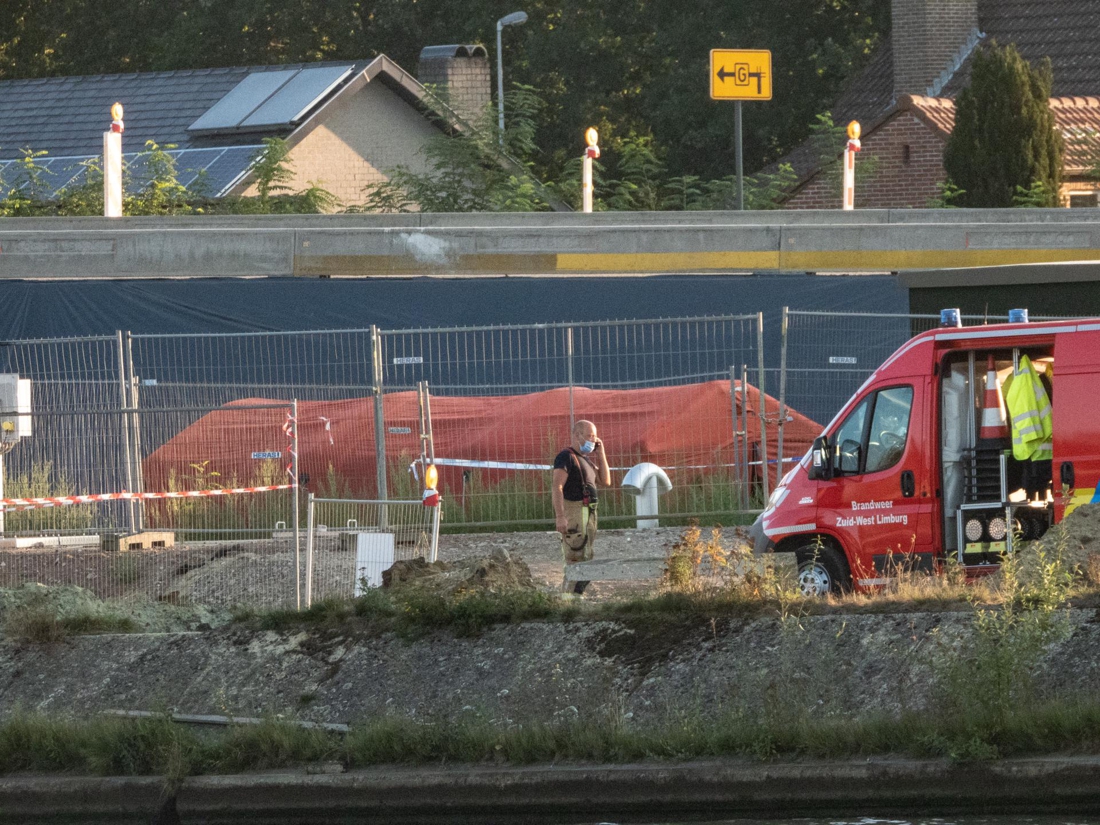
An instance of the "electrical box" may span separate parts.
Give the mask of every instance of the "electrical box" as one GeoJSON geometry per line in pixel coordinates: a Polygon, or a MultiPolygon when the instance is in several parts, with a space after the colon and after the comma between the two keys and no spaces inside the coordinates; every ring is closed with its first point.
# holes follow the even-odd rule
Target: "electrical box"
{"type": "Polygon", "coordinates": [[[21,378],[16,374],[0,374],[0,445],[13,445],[21,439],[32,435],[31,379],[21,378]]]}

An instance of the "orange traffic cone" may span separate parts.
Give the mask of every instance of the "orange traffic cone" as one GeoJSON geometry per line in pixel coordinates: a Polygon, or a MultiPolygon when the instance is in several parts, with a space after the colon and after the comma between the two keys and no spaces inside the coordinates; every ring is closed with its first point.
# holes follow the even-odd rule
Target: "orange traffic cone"
{"type": "Polygon", "coordinates": [[[988,366],[979,438],[984,441],[1007,441],[1011,438],[1008,429],[1005,405],[997,377],[994,358],[991,353],[988,357],[988,366]]]}

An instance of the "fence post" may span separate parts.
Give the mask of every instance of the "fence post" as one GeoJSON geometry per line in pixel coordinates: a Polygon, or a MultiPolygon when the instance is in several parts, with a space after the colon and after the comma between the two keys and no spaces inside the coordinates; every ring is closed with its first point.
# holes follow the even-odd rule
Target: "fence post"
{"type": "MultiPolygon", "coordinates": [[[[383,501],[388,498],[383,395],[383,366],[382,337],[377,325],[371,325],[373,372],[374,416],[376,461],[377,498],[383,501]]],[[[383,515],[381,528],[385,528],[385,519],[383,515]]]]}
{"type": "MultiPolygon", "coordinates": [[[[291,441],[292,451],[293,501],[294,539],[296,571],[300,571],[301,546],[300,541],[300,505],[299,438],[298,401],[295,397],[292,401],[291,413],[292,417],[292,437],[291,441]]],[[[298,601],[300,610],[300,581],[297,585],[299,594],[298,601]]],[[[309,585],[309,579],[307,575],[307,588],[309,585]]],[[[311,563],[312,557],[310,553],[309,558],[311,563]]]]}
{"type": "Polygon", "coordinates": [[[762,491],[765,503],[770,496],[770,489],[767,462],[767,416],[766,403],[763,328],[763,312],[757,314],[757,348],[759,381],[758,385],[760,429],[760,452],[762,468],[762,491]]]}
{"type": "Polygon", "coordinates": [[[784,475],[784,430],[787,416],[785,402],[787,374],[786,370],[787,362],[788,320],[789,320],[788,309],[785,305],[782,309],[781,324],[781,342],[780,373],[779,380],[780,386],[778,399],[779,409],[779,417],[777,435],[777,463],[776,486],[779,486],[784,475]]]}
{"type": "MultiPolygon", "coordinates": [[[[125,483],[127,492],[134,492],[134,466],[131,446],[133,425],[133,418],[129,411],[131,394],[129,386],[123,334],[122,330],[116,330],[116,337],[118,364],[120,409],[121,413],[120,427],[122,431],[123,441],[125,483]]],[[[128,529],[131,533],[136,532],[136,513],[134,500],[130,499],[126,504],[128,529]]]]}
{"type": "Polygon", "coordinates": [[[738,505],[742,505],[742,489],[744,485],[744,478],[740,461],[742,433],[738,425],[739,421],[737,403],[736,367],[731,366],[729,372],[731,409],[733,436],[733,449],[735,473],[737,489],[736,490],[738,505]]]}
{"type": "Polygon", "coordinates": [[[748,364],[743,364],[741,370],[741,427],[742,435],[741,448],[742,452],[741,461],[743,472],[742,497],[743,501],[743,509],[747,511],[751,506],[751,472],[748,431],[748,398],[747,394],[748,378],[748,364]]]}
{"type": "MultiPolygon", "coordinates": [[[[435,465],[434,438],[432,426],[429,385],[427,380],[418,382],[418,396],[420,412],[421,440],[421,457],[422,469],[426,472],[428,465],[435,465]]],[[[441,496],[432,513],[432,532],[429,551],[429,562],[435,562],[438,557],[438,546],[439,528],[443,503],[441,496]]]]}
{"type": "MultiPolygon", "coordinates": [[[[132,332],[126,331],[125,342],[126,372],[129,390],[129,404],[132,418],[133,486],[132,491],[145,492],[142,461],[142,450],[139,378],[136,373],[133,357],[133,339],[132,332]]],[[[136,531],[144,530],[144,516],[145,504],[144,500],[138,500],[134,505],[136,513],[136,531]]]]}
{"type": "MultiPolygon", "coordinates": [[[[307,563],[311,568],[314,549],[314,534],[315,508],[314,493],[309,492],[307,502],[307,538],[306,549],[307,563]]],[[[301,610],[302,595],[301,584],[301,567],[297,552],[296,553],[296,565],[295,570],[296,576],[297,610],[301,610]]],[[[307,593],[307,607],[310,598],[307,593]]]]}
{"type": "Polygon", "coordinates": [[[574,392],[574,342],[573,327],[568,327],[566,331],[567,357],[567,375],[569,395],[569,406],[570,434],[575,423],[574,392]]]}

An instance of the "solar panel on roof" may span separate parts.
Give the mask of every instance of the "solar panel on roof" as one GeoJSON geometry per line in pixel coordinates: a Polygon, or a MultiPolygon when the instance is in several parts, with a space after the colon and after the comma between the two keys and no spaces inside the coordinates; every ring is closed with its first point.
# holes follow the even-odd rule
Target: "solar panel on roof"
{"type": "Polygon", "coordinates": [[[188,131],[196,131],[235,128],[263,102],[273,95],[297,74],[299,70],[282,70],[266,72],[255,72],[248,75],[192,124],[188,127],[188,131]]]}
{"type": "Polygon", "coordinates": [[[249,169],[251,160],[263,146],[238,146],[228,148],[215,160],[208,165],[205,170],[205,182],[211,195],[218,197],[225,195],[230,186],[249,169]]]}
{"type": "Polygon", "coordinates": [[[351,67],[318,67],[303,69],[294,77],[280,88],[250,115],[241,122],[242,127],[265,127],[291,124],[299,120],[322,98],[352,72],[351,67]]]}

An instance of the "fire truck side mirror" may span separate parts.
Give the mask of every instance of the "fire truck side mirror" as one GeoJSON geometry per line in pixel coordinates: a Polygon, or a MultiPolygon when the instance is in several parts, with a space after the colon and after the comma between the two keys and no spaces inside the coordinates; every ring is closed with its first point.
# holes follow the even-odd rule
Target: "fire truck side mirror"
{"type": "Polygon", "coordinates": [[[811,461],[808,471],[808,479],[813,480],[830,480],[833,476],[833,465],[832,456],[827,436],[823,435],[815,438],[811,451],[811,461]]]}

